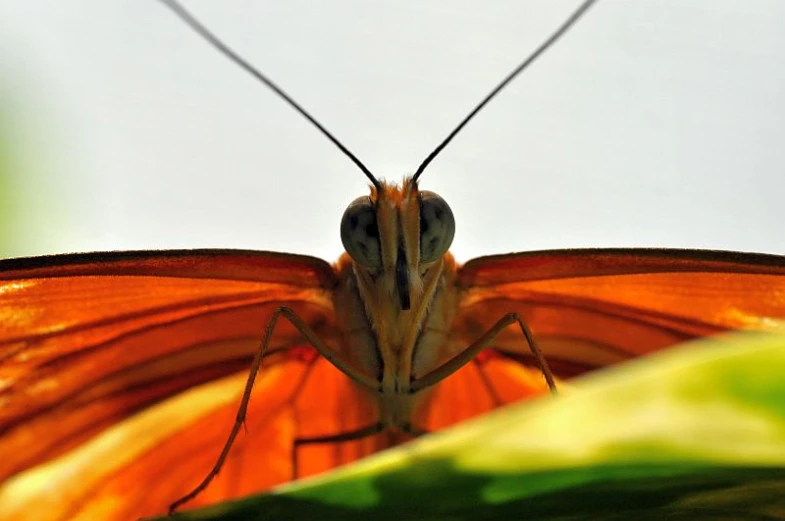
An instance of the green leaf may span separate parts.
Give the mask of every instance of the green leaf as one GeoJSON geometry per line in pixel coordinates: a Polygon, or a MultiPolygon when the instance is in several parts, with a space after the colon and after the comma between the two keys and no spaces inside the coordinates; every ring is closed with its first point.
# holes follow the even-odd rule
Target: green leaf
{"type": "Polygon", "coordinates": [[[548,397],[511,406],[449,430],[429,436],[312,479],[294,483],[265,494],[160,519],[201,520],[326,519],[352,520],[563,519],[685,519],[738,520],[785,519],[785,335],[740,334],[696,342],[577,380],[557,398],[548,397]]]}

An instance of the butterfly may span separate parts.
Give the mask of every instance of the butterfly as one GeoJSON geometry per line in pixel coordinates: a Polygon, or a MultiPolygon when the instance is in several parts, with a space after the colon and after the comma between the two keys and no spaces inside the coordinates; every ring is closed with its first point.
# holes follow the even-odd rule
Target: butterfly
{"type": "Polygon", "coordinates": [[[447,252],[455,225],[448,204],[436,194],[419,189],[419,172],[399,186],[380,181],[367,172],[373,190],[349,205],[340,226],[347,253],[334,265],[312,257],[279,253],[227,250],[191,250],[77,254],[0,261],[0,458],[4,482],[0,489],[0,514],[16,518],[125,518],[165,511],[177,498],[188,497],[192,506],[234,497],[327,469],[513,401],[548,391],[542,370],[563,379],[660,350],[689,339],[735,329],[776,330],[785,314],[785,258],[770,255],[709,251],[641,249],[557,250],[483,257],[459,266],[447,252]],[[262,365],[247,401],[246,434],[235,421],[250,365],[262,365]],[[186,496],[210,473],[223,446],[228,450],[219,475],[193,498],[186,496]],[[496,333],[484,350],[465,351],[490,332],[496,333]],[[532,351],[532,339],[544,354],[547,366],[532,351]],[[234,423],[236,435],[230,448],[224,443],[234,423]],[[155,478],[155,487],[138,486],[155,478]]]}

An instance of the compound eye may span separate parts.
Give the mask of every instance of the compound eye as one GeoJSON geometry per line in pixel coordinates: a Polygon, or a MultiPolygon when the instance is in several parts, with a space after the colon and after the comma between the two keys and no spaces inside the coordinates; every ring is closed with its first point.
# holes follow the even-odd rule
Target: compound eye
{"type": "Polygon", "coordinates": [[[365,196],[356,199],[348,206],[343,215],[341,222],[341,239],[344,247],[353,260],[364,267],[377,268],[381,266],[381,253],[380,240],[375,208],[369,197],[365,196]]]}
{"type": "Polygon", "coordinates": [[[420,191],[420,258],[421,262],[427,263],[436,261],[446,253],[450,246],[454,237],[455,229],[455,223],[452,211],[446,201],[436,194],[428,191],[420,191]]]}

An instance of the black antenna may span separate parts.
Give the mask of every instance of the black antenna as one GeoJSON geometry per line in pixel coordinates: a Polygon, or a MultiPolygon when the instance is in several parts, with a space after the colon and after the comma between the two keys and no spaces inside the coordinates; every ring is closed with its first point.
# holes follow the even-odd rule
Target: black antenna
{"type": "Polygon", "coordinates": [[[426,168],[431,162],[452,140],[476,114],[520,73],[532,63],[546,50],[552,45],[571,28],[574,24],[591,6],[597,0],[586,0],[577,8],[565,22],[528,57],[496,86],[460,123],[424,160],[417,169],[412,179],[416,183],[418,179],[426,168]]]}
{"type": "Polygon", "coordinates": [[[205,39],[216,49],[271,89],[317,128],[350,159],[355,163],[371,182],[378,191],[382,191],[382,185],[364,164],[320,123],[271,80],[236,53],[213,34],[193,16],[175,0],[160,0],[168,7],[191,28],[205,39]]]}

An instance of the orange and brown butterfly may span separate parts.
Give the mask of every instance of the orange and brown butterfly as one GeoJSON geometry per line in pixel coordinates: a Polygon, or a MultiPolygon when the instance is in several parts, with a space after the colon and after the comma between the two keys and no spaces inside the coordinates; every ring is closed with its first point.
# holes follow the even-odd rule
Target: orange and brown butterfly
{"type": "MultiPolygon", "coordinates": [[[[420,189],[418,179],[427,165],[477,111],[579,18],[593,2],[587,1],[562,27],[488,96],[400,186],[378,180],[330,134],[281,91],[277,91],[346,153],[372,181],[371,193],[349,204],[340,226],[346,253],[333,265],[316,258],[290,254],[231,250],[150,251],[79,254],[0,260],[0,519],[124,519],[164,512],[174,504],[203,505],[265,489],[298,476],[311,475],[513,401],[547,392],[551,371],[558,381],[660,350],[690,339],[734,329],[775,330],[785,315],[785,257],[714,251],[643,249],[557,250],[483,257],[459,266],[448,252],[455,226],[450,206],[437,195],[420,189]]],[[[167,4],[237,63],[272,87],[268,79],[221,44],[173,1],[167,4]]]]}

